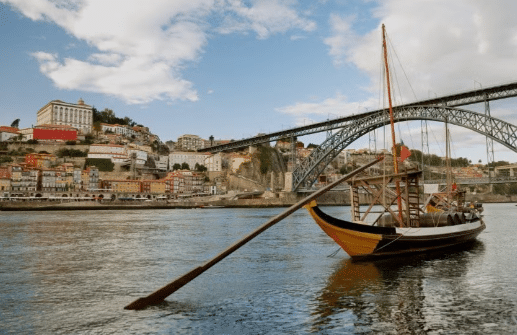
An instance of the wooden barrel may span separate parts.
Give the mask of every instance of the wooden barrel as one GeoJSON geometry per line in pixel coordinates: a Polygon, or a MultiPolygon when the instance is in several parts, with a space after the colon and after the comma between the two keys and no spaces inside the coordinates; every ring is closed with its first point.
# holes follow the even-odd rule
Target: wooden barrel
{"type": "MultiPolygon", "coordinates": [[[[447,213],[441,212],[443,213],[425,213],[421,215],[420,220],[420,227],[437,227],[450,226],[456,224],[456,220],[453,214],[447,213]]],[[[460,220],[458,216],[458,220],[460,220]]]]}

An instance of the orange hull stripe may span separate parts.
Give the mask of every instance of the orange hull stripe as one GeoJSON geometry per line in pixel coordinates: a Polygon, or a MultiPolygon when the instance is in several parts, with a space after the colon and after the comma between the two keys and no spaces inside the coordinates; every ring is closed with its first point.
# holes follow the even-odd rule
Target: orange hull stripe
{"type": "Polygon", "coordinates": [[[308,205],[306,208],[316,222],[328,236],[329,236],[351,256],[362,255],[372,254],[382,237],[381,235],[354,231],[333,226],[327,223],[318,217],[308,205]]]}

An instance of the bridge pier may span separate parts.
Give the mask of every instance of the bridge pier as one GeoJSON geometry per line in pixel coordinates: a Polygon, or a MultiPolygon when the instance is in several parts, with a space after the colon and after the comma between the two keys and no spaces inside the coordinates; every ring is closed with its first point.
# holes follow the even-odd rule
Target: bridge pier
{"type": "Polygon", "coordinates": [[[287,172],[285,173],[284,184],[284,191],[287,192],[292,192],[293,190],[293,185],[292,172],[287,172]]]}

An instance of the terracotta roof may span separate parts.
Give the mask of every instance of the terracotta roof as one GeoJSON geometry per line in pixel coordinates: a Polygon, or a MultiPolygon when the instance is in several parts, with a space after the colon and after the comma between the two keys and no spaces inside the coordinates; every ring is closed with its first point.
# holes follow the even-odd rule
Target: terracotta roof
{"type": "Polygon", "coordinates": [[[108,147],[124,147],[123,145],[107,144],[91,144],[90,146],[108,147]]]}
{"type": "Polygon", "coordinates": [[[15,134],[19,133],[19,129],[17,128],[5,126],[0,126],[0,132],[17,133],[15,134]]]}

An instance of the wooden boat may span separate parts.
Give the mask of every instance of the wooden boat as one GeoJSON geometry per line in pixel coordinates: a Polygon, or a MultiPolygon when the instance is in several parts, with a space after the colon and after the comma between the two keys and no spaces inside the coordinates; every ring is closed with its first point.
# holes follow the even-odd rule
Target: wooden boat
{"type": "Polygon", "coordinates": [[[314,200],[305,206],[313,218],[326,234],[330,236],[338,245],[354,259],[377,258],[432,250],[452,246],[475,239],[485,228],[484,222],[477,213],[466,208],[462,208],[462,203],[457,203],[457,211],[446,211],[437,209],[433,211],[426,211],[420,207],[417,182],[421,172],[403,172],[397,175],[361,178],[353,179],[349,182],[352,201],[352,220],[348,221],[335,218],[323,212],[314,200]],[[401,200],[404,205],[403,214],[399,215],[391,208],[397,196],[393,191],[389,192],[388,183],[393,183],[397,178],[400,182],[402,193],[401,200]],[[362,214],[359,210],[359,188],[367,191],[374,200],[362,214]],[[366,216],[374,214],[372,210],[380,207],[384,209],[373,223],[365,223],[366,216]],[[381,200],[380,195],[387,191],[391,195],[388,201],[381,200]]]}
{"type": "Polygon", "coordinates": [[[393,110],[392,110],[384,25],[383,26],[383,44],[387,83],[392,138],[393,166],[394,174],[369,177],[355,178],[348,181],[350,188],[352,217],[351,221],[340,220],[324,213],[314,201],[304,206],[319,226],[354,259],[384,257],[433,250],[453,246],[473,240],[485,229],[485,225],[478,211],[464,206],[464,192],[458,190],[452,191],[449,181],[446,196],[436,194],[429,198],[424,207],[420,205],[419,182],[421,171],[411,170],[399,172],[394,127],[393,110]],[[370,205],[362,214],[360,210],[359,199],[360,190],[364,194],[368,194],[371,200],[370,205]],[[367,223],[367,217],[379,209],[376,219],[367,223]],[[430,202],[435,195],[441,201],[430,202]],[[439,203],[439,207],[432,206],[439,203]]]}

